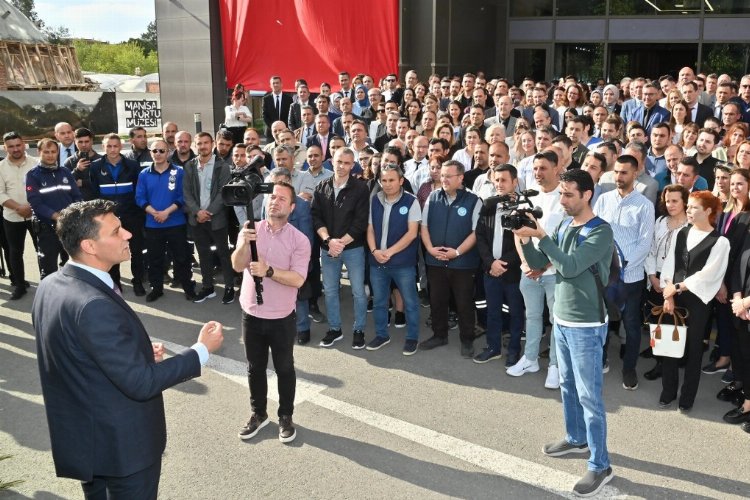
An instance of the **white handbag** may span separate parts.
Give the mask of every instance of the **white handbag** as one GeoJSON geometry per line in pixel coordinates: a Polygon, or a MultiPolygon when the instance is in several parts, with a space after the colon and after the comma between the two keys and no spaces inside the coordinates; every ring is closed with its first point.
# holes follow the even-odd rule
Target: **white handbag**
{"type": "Polygon", "coordinates": [[[650,344],[654,355],[675,358],[682,358],[685,352],[687,329],[685,321],[689,313],[682,308],[676,307],[672,315],[674,318],[674,325],[662,325],[662,319],[665,314],[662,307],[656,307],[652,309],[652,315],[658,315],[657,323],[649,323],[650,335],[650,344]]]}

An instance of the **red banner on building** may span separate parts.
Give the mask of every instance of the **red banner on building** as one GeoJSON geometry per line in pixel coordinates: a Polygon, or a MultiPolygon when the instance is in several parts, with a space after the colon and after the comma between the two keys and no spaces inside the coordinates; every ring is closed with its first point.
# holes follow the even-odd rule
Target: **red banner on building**
{"type": "Polygon", "coordinates": [[[348,71],[352,76],[360,72],[370,74],[377,79],[389,73],[396,73],[398,68],[398,0],[379,0],[375,2],[332,2],[328,0],[221,0],[220,7],[225,69],[229,88],[240,82],[249,90],[268,90],[270,75],[281,75],[285,91],[293,91],[294,79],[305,77],[312,91],[318,91],[320,83],[329,82],[335,90],[338,86],[338,72],[348,71]]]}

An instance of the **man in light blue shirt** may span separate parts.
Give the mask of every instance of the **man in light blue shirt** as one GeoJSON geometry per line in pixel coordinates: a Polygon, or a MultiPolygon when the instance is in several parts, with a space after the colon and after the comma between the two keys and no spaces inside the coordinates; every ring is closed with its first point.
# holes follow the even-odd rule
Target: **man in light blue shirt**
{"type": "Polygon", "coordinates": [[[641,330],[641,310],[642,296],[645,285],[644,263],[650,249],[653,236],[654,220],[654,204],[634,187],[638,173],[638,161],[633,155],[625,154],[617,158],[614,169],[616,189],[601,195],[594,206],[594,213],[609,223],[613,230],[615,242],[621,247],[626,263],[624,270],[625,294],[627,298],[622,317],[626,334],[625,350],[623,364],[623,387],[628,390],[636,390],[639,385],[635,368],[640,350],[641,330]]]}

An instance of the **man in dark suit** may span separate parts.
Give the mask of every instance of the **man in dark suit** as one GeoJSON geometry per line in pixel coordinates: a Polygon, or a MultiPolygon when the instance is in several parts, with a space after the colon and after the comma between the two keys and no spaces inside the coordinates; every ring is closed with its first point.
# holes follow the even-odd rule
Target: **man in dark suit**
{"type": "Polygon", "coordinates": [[[271,125],[276,121],[282,121],[288,126],[289,111],[292,104],[292,97],[282,92],[282,82],[280,76],[272,76],[270,80],[272,91],[266,94],[263,98],[263,109],[262,113],[265,126],[265,135],[267,139],[272,140],[271,125]]]}
{"type": "Polygon", "coordinates": [[[329,146],[333,136],[330,132],[330,119],[326,113],[319,113],[315,118],[315,125],[317,133],[311,137],[308,138],[305,147],[309,147],[313,145],[320,147],[323,153],[324,161],[331,158],[331,152],[329,146]]]}
{"type": "Polygon", "coordinates": [[[699,94],[697,84],[692,81],[683,84],[681,90],[684,100],[687,102],[690,109],[690,117],[692,121],[702,128],[706,119],[713,116],[713,112],[711,108],[698,102],[699,94]]]}
{"type": "Polygon", "coordinates": [[[646,134],[650,136],[652,128],[657,124],[669,121],[670,113],[658,104],[658,96],[659,90],[655,84],[645,84],[642,91],[642,105],[635,110],[633,114],[633,120],[638,121],[646,129],[646,134]]]}
{"type": "Polygon", "coordinates": [[[302,84],[297,87],[297,100],[290,107],[287,124],[289,129],[293,131],[297,130],[303,125],[302,121],[301,112],[302,107],[308,105],[313,107],[314,114],[317,114],[317,110],[314,106],[308,87],[302,84]]]}
{"type": "Polygon", "coordinates": [[[59,146],[58,165],[63,166],[69,158],[75,156],[77,153],[77,148],[74,141],[74,131],[71,125],[66,122],[60,122],[55,125],[54,132],[55,137],[58,142],[59,146]]]}
{"type": "Polygon", "coordinates": [[[81,480],[84,494],[87,499],[110,498],[157,499],[161,459],[166,443],[166,428],[162,391],[185,380],[199,376],[209,354],[220,347],[223,339],[221,324],[212,321],[203,325],[196,344],[162,363],[163,346],[152,343],[137,315],[117,292],[108,273],[110,267],[130,259],[129,241],[131,234],[123,229],[114,212],[115,203],[99,199],[73,204],[61,211],[56,230],[70,259],[66,266],[40,283],[33,305],[32,318],[37,340],[38,363],[57,476],[81,480]]]}

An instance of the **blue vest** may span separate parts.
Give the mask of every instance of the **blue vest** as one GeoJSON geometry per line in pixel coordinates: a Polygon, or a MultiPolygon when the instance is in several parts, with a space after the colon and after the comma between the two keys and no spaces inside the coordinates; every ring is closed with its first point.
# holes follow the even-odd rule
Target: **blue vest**
{"type": "MultiPolygon", "coordinates": [[[[388,248],[400,240],[408,230],[408,218],[410,208],[415,200],[413,195],[402,190],[401,198],[391,207],[388,223],[388,228],[386,240],[388,248]]],[[[418,236],[404,249],[391,257],[385,265],[387,267],[414,267],[417,263],[418,236]]],[[[382,238],[382,229],[385,207],[376,194],[371,201],[371,209],[372,223],[375,236],[376,246],[379,249],[382,238]]],[[[383,266],[374,259],[370,253],[370,264],[376,266],[383,266]]]]}
{"type": "MultiPolygon", "coordinates": [[[[476,195],[464,189],[457,190],[456,198],[450,205],[443,189],[432,191],[429,197],[429,205],[427,225],[432,245],[438,247],[443,246],[456,249],[473,231],[472,226],[473,213],[478,199],[476,195]]],[[[461,269],[478,269],[480,262],[479,254],[475,244],[472,249],[447,262],[439,261],[429,253],[425,254],[425,261],[427,265],[461,269]]]]}

